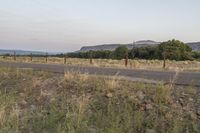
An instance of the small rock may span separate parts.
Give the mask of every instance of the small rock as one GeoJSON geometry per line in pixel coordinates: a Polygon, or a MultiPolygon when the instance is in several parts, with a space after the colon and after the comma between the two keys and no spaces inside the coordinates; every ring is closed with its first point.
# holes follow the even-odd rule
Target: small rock
{"type": "Polygon", "coordinates": [[[129,97],[130,100],[135,100],[135,96],[132,95],[130,96],[129,97]]]}
{"type": "Polygon", "coordinates": [[[182,92],[180,98],[184,98],[190,96],[187,94],[185,94],[185,92],[182,92]]]}
{"type": "Polygon", "coordinates": [[[112,98],[113,97],[112,93],[108,93],[106,96],[108,97],[106,98],[112,98]]]}
{"type": "Polygon", "coordinates": [[[70,96],[74,99],[78,97],[75,95],[70,96]]]}
{"type": "Polygon", "coordinates": [[[140,111],[145,111],[145,107],[141,106],[140,109],[140,111]]]}
{"type": "Polygon", "coordinates": [[[189,113],[192,120],[196,120],[197,119],[197,115],[195,113],[191,112],[189,113]]]}
{"type": "Polygon", "coordinates": [[[93,113],[91,109],[88,109],[87,112],[88,115],[92,115],[93,113]]]}
{"type": "Polygon", "coordinates": [[[190,111],[190,109],[191,109],[189,105],[185,106],[182,108],[184,111],[190,111]]]}
{"type": "Polygon", "coordinates": [[[170,119],[174,116],[170,113],[168,113],[164,116],[168,119],[170,119]]]}
{"type": "Polygon", "coordinates": [[[149,99],[147,99],[142,102],[145,104],[151,104],[153,102],[149,99]]]}
{"type": "Polygon", "coordinates": [[[26,95],[23,93],[19,93],[20,96],[23,97],[26,95]]]}
{"type": "Polygon", "coordinates": [[[183,98],[179,98],[179,102],[181,105],[182,107],[184,105],[184,101],[183,98]]]}
{"type": "Polygon", "coordinates": [[[177,106],[178,101],[175,102],[177,103],[173,103],[172,102],[171,107],[176,109],[177,107],[178,109],[178,104],[177,106]]]}
{"type": "Polygon", "coordinates": [[[146,104],[145,107],[146,110],[150,110],[154,108],[153,107],[151,104],[146,104]]]}
{"type": "Polygon", "coordinates": [[[191,98],[187,99],[191,102],[193,101],[193,98],[191,98]]]}
{"type": "Polygon", "coordinates": [[[28,103],[24,100],[23,100],[19,103],[22,105],[26,105],[28,103]]]}
{"type": "Polygon", "coordinates": [[[36,108],[36,106],[35,105],[31,105],[31,110],[35,110],[36,108]]]}
{"type": "Polygon", "coordinates": [[[90,127],[89,130],[90,133],[97,133],[97,129],[94,127],[90,127]]]}
{"type": "Polygon", "coordinates": [[[146,129],[145,133],[154,133],[156,132],[152,129],[146,129]]]}
{"type": "Polygon", "coordinates": [[[50,102],[54,102],[56,99],[54,97],[50,99],[50,102]]]}
{"type": "Polygon", "coordinates": [[[139,100],[143,100],[145,98],[145,94],[141,91],[139,91],[138,94],[138,98],[139,100]]]}

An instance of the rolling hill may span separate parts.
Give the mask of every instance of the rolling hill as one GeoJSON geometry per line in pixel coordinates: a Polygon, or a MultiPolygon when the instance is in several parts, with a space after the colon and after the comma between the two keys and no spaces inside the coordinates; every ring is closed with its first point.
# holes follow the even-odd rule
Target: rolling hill
{"type": "MultiPolygon", "coordinates": [[[[150,40],[141,40],[143,41],[138,41],[134,43],[130,44],[132,43],[128,44],[106,44],[100,45],[90,46],[86,46],[82,47],[79,51],[76,52],[86,52],[91,50],[95,51],[104,50],[108,50],[112,51],[114,50],[121,45],[123,45],[127,46],[128,49],[130,49],[134,47],[139,47],[154,46],[160,44],[160,42],[158,42],[150,40]]],[[[200,42],[192,42],[190,43],[186,43],[187,45],[191,47],[193,51],[200,51],[200,42]]]]}

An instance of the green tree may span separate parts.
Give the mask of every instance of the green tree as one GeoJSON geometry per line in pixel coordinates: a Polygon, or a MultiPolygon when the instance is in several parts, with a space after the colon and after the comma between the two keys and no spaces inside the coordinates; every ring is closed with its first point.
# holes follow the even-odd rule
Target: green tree
{"type": "Polygon", "coordinates": [[[120,59],[118,60],[125,58],[125,55],[128,54],[128,48],[125,46],[121,46],[117,47],[113,53],[112,57],[115,59],[120,59]]]}
{"type": "Polygon", "coordinates": [[[164,58],[172,60],[187,60],[192,59],[191,54],[192,49],[189,46],[178,40],[172,39],[174,40],[170,40],[166,42],[164,42],[159,45],[158,46],[158,51],[160,58],[164,58]]]}
{"type": "Polygon", "coordinates": [[[192,57],[196,59],[199,59],[200,61],[200,51],[193,51],[192,53],[192,57]]]}

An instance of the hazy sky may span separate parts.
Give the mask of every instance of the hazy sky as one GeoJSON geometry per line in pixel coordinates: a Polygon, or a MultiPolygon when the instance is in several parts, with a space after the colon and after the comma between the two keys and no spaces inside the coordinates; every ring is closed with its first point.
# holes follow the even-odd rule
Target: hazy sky
{"type": "Polygon", "coordinates": [[[159,41],[163,41],[174,38],[179,39],[186,42],[191,41],[200,41],[200,0],[0,0],[0,49],[18,49],[31,50],[54,51],[72,51],[77,50],[84,45],[93,45],[107,43],[128,43],[139,40],[149,39],[159,41]]]}

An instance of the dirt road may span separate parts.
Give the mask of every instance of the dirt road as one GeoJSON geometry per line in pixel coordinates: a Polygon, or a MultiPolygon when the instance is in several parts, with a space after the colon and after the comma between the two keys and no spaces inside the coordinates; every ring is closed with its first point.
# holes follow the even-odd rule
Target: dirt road
{"type": "Polygon", "coordinates": [[[139,70],[127,69],[109,68],[89,67],[79,66],[75,66],[56,64],[38,64],[30,63],[10,62],[6,62],[0,61],[0,66],[4,67],[21,68],[31,68],[35,70],[43,70],[52,72],[57,73],[63,73],[67,71],[77,71],[81,73],[85,73],[99,75],[103,75],[112,76],[116,75],[124,77],[131,79],[141,79],[155,81],[161,82],[168,83],[175,79],[174,83],[178,85],[183,85],[200,86],[200,73],[198,72],[178,72],[178,73],[170,71],[157,71],[139,70]]]}

